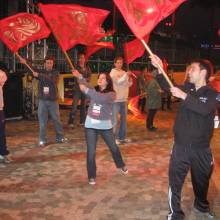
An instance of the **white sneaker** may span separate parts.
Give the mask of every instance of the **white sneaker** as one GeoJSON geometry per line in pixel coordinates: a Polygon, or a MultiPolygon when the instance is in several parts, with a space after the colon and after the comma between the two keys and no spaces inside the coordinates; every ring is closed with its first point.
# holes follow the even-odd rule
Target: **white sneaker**
{"type": "Polygon", "coordinates": [[[128,174],[128,170],[126,166],[125,166],[121,168],[119,168],[119,170],[120,172],[125,175],[128,174]]]}
{"type": "Polygon", "coordinates": [[[96,183],[95,178],[90,178],[88,183],[91,185],[95,185],[96,183]]]}
{"type": "Polygon", "coordinates": [[[123,140],[120,140],[120,142],[125,143],[131,143],[133,141],[129,138],[127,138],[123,140]]]}
{"type": "Polygon", "coordinates": [[[117,145],[120,145],[121,143],[122,142],[118,139],[115,140],[115,141],[117,145]]]}
{"type": "Polygon", "coordinates": [[[13,160],[8,157],[9,156],[4,156],[0,155],[0,163],[3,163],[8,164],[12,162],[13,160]]]}

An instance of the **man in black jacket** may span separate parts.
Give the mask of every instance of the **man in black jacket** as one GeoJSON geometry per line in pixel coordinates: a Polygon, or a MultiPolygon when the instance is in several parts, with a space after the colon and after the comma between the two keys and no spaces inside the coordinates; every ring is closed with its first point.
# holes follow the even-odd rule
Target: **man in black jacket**
{"type": "MultiPolygon", "coordinates": [[[[174,126],[174,144],[170,160],[169,171],[169,199],[170,213],[167,219],[170,220],[180,220],[184,219],[184,213],[181,208],[181,191],[186,176],[189,170],[191,170],[191,176],[194,194],[195,194],[194,206],[195,212],[210,219],[214,219],[213,215],[210,211],[209,203],[207,197],[209,182],[213,168],[213,160],[210,145],[210,141],[213,133],[214,123],[214,116],[217,103],[217,93],[206,84],[210,75],[210,69],[206,62],[202,60],[196,60],[191,63],[189,73],[189,82],[187,82],[180,88],[173,86],[170,90],[173,96],[181,99],[181,103],[177,114],[174,126]]],[[[157,79],[162,88],[167,88],[168,84],[162,74],[157,74],[157,79]]],[[[152,64],[157,68],[159,73],[158,63],[162,66],[160,58],[155,55],[151,57],[152,64]]]]}

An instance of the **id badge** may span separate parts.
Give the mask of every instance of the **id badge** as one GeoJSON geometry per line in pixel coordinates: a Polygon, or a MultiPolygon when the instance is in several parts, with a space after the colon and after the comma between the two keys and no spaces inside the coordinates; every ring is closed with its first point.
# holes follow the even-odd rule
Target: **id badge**
{"type": "Polygon", "coordinates": [[[46,95],[50,94],[49,93],[49,87],[43,87],[43,93],[46,95]]]}
{"type": "Polygon", "coordinates": [[[103,106],[94,104],[92,110],[92,114],[95,116],[100,116],[101,108],[103,106]]]}

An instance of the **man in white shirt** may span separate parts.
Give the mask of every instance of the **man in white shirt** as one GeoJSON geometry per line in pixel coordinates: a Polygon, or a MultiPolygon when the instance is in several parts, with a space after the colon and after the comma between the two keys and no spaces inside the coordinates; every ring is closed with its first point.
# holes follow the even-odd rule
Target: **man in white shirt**
{"type": "Polygon", "coordinates": [[[113,131],[116,137],[116,143],[118,144],[130,142],[130,141],[131,140],[126,138],[126,132],[127,126],[126,122],[127,114],[127,102],[128,100],[129,88],[132,84],[132,80],[129,73],[130,72],[126,72],[122,69],[123,65],[123,58],[121,57],[116,57],[114,61],[114,66],[116,67],[112,69],[110,73],[111,79],[112,77],[114,90],[116,93],[116,98],[113,105],[113,131]],[[120,125],[119,129],[117,129],[118,125],[118,114],[120,114],[120,125]]]}

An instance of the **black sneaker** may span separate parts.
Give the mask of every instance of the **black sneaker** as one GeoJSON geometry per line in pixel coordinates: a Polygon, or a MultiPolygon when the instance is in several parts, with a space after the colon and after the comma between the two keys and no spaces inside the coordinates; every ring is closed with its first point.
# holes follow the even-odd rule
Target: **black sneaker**
{"type": "Polygon", "coordinates": [[[215,217],[214,213],[210,212],[212,211],[204,212],[203,212],[194,207],[194,209],[195,213],[203,216],[207,218],[208,219],[215,219],[215,217]]]}
{"type": "Polygon", "coordinates": [[[66,138],[60,138],[62,139],[57,139],[56,142],[59,143],[67,143],[68,141],[68,139],[66,138]]]}
{"type": "Polygon", "coordinates": [[[149,131],[157,131],[157,128],[153,126],[153,127],[148,128],[149,131]]]}

